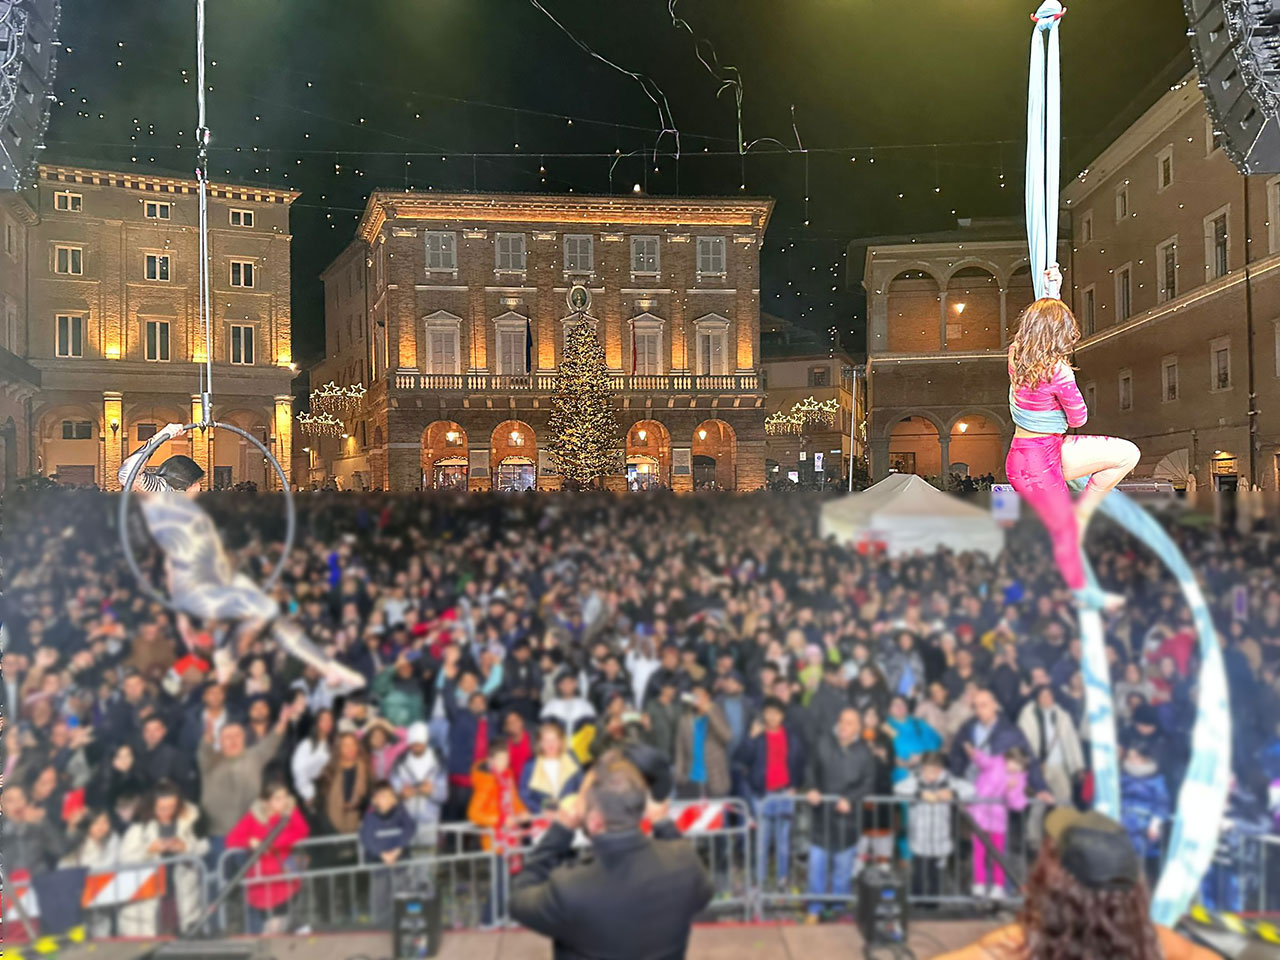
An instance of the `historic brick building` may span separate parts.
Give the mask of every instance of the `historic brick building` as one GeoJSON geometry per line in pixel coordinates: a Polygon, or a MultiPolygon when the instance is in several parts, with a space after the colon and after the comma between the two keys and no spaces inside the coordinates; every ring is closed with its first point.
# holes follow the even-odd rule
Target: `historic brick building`
{"type": "Polygon", "coordinates": [[[1007,411],[1006,345],[1022,309],[1034,299],[1023,229],[1015,220],[961,221],[955,230],[930,234],[864,239],[850,244],[851,281],[864,285],[868,306],[868,439],[871,476],[878,480],[892,471],[935,477],[945,472],[1002,475],[1004,454],[1014,430],[1007,411]]]}
{"type": "Polygon", "coordinates": [[[369,393],[341,437],[313,445],[313,479],[336,475],[345,483],[398,490],[464,485],[472,489],[558,487],[546,450],[550,401],[567,326],[579,315],[566,298],[578,286],[588,298],[582,312],[597,328],[615,389],[627,475],[610,478],[611,485],[659,483],[681,490],[712,483],[732,489],[754,489],[765,483],[764,401],[759,379],[759,255],[773,201],[757,199],[471,195],[377,192],[371,195],[355,242],[325,271],[327,359],[312,372],[312,384],[365,382],[369,393]]]}
{"type": "Polygon", "coordinates": [[[1230,162],[1212,129],[1194,75],[1167,92],[1063,190],[1063,206],[1072,213],[1074,279],[1070,296],[1086,336],[1076,353],[1079,380],[1092,412],[1090,430],[1132,438],[1144,452],[1136,474],[1222,489],[1251,483],[1276,490],[1280,434],[1280,177],[1242,177],[1230,162]]]}
{"type": "Polygon", "coordinates": [[[41,381],[40,372],[26,360],[28,332],[25,321],[27,310],[27,233],[36,220],[34,198],[27,193],[0,192],[0,344],[0,491],[19,476],[32,472],[32,412],[41,381]]]}
{"type": "MultiPolygon", "coordinates": [[[[5,329],[0,358],[5,397],[21,397],[21,419],[10,410],[0,417],[0,428],[13,416],[18,437],[12,465],[6,442],[6,470],[114,487],[121,457],[168,422],[198,420],[198,364],[206,359],[198,312],[198,205],[195,180],[61,166],[40,166],[38,183],[30,197],[6,196],[0,206],[5,247],[0,253],[0,311],[5,329]]],[[[261,436],[288,471],[292,430],[290,383],[294,375],[291,346],[289,206],[298,194],[266,187],[217,185],[210,189],[210,253],[212,268],[215,416],[261,436]]],[[[269,482],[262,455],[236,436],[203,434],[167,445],[154,456],[187,451],[206,468],[210,483],[269,482]]]]}
{"type": "Polygon", "coordinates": [[[835,404],[839,410],[828,420],[824,418],[795,417],[782,429],[766,419],[767,441],[766,477],[769,481],[784,480],[794,474],[797,481],[812,483],[820,473],[825,480],[846,478],[851,456],[860,464],[865,456],[865,365],[821,335],[776,316],[762,314],[761,370],[768,417],[787,416],[812,400],[819,404],[835,404]]]}

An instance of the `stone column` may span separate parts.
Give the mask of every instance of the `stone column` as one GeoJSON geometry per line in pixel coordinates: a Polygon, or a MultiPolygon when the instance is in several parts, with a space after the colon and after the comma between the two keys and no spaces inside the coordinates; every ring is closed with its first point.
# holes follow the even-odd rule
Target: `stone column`
{"type": "Polygon", "coordinates": [[[944,289],[940,291],[939,301],[940,303],[940,349],[944,351],[947,349],[947,320],[948,292],[944,289]]]}
{"type": "Polygon", "coordinates": [[[950,455],[949,451],[950,439],[949,435],[944,436],[939,432],[940,457],[941,461],[940,472],[940,476],[945,486],[945,480],[950,476],[950,455]]]}
{"type": "Polygon", "coordinates": [[[103,391],[103,416],[101,428],[101,435],[103,439],[103,470],[102,485],[103,489],[115,491],[121,489],[118,474],[123,458],[122,446],[127,437],[122,418],[122,394],[114,391],[103,391]]]}
{"type": "MultiPolygon", "coordinates": [[[[273,452],[289,481],[292,482],[292,397],[288,395],[278,395],[273,398],[274,402],[274,433],[276,442],[273,452]]],[[[268,489],[274,489],[279,480],[275,475],[275,471],[271,468],[267,481],[268,489]]]]}
{"type": "Polygon", "coordinates": [[[1007,295],[1008,291],[1005,287],[1000,290],[1000,342],[1002,347],[1006,347],[1008,342],[1007,305],[1007,295]]]}
{"type": "MultiPolygon", "coordinates": [[[[191,451],[190,455],[205,473],[203,484],[206,490],[211,489],[213,484],[214,440],[212,430],[195,429],[189,433],[191,451]]],[[[191,402],[191,422],[199,422],[203,415],[200,395],[192,395],[191,402]]]]}
{"type": "Polygon", "coordinates": [[[409,492],[418,490],[422,485],[421,442],[389,442],[387,453],[388,465],[387,469],[388,481],[387,490],[397,492],[409,492]]]}
{"type": "Polygon", "coordinates": [[[765,465],[766,441],[740,441],[737,450],[736,489],[742,491],[758,490],[765,485],[765,465]]]}
{"type": "Polygon", "coordinates": [[[888,475],[889,467],[890,439],[886,437],[872,439],[869,444],[869,467],[870,477],[873,482],[883,479],[888,475]]]}

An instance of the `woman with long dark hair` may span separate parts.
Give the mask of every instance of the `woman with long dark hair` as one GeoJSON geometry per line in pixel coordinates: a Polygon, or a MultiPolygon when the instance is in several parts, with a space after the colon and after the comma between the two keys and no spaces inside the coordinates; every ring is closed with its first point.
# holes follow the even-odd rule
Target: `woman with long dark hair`
{"type": "Polygon", "coordinates": [[[944,955],[935,960],[1200,960],[1215,960],[1215,954],[1197,946],[1169,929],[1154,925],[1149,918],[1149,897],[1138,858],[1121,824],[1100,814],[1059,807],[1046,818],[1044,842],[1026,884],[1023,907],[1014,923],[992,932],[970,947],[944,955]]]}

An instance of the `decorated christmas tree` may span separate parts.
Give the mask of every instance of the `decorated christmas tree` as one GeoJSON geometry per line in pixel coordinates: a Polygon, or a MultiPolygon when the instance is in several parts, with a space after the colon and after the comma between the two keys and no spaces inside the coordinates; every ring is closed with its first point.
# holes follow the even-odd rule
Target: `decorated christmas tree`
{"type": "Polygon", "coordinates": [[[551,458],[569,486],[588,487],[598,479],[620,470],[617,451],[619,429],[606,370],[603,348],[596,336],[593,324],[583,318],[568,327],[548,429],[551,435],[549,450],[551,458]]]}

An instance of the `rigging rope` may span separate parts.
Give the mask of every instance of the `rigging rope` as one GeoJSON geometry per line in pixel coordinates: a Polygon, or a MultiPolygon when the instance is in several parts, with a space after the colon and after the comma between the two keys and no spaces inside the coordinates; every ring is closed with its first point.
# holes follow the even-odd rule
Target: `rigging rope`
{"type": "Polygon", "coordinates": [[[205,0],[196,0],[197,24],[197,96],[198,118],[196,135],[197,149],[196,177],[198,185],[199,215],[199,310],[205,341],[205,361],[201,374],[200,391],[202,412],[201,427],[205,428],[213,422],[212,401],[212,369],[213,341],[212,332],[208,232],[208,148],[210,137],[206,113],[205,0]]]}
{"type": "MultiPolygon", "coordinates": [[[[1102,502],[1100,510],[1153,551],[1176,578],[1194,617],[1201,661],[1197,713],[1192,742],[1192,758],[1178,800],[1166,863],[1153,897],[1151,915],[1155,922],[1172,928],[1186,913],[1214,854],[1231,775],[1231,734],[1224,666],[1211,614],[1191,567],[1166,531],[1140,505],[1115,489],[1102,502]]],[[[1028,137],[1026,179],[1026,211],[1030,262],[1037,298],[1058,295],[1049,285],[1045,271],[1056,261],[1061,143],[1061,98],[1059,25],[1066,8],[1057,0],[1045,0],[1032,17],[1036,25],[1032,35],[1028,103],[1028,137]]],[[[1120,781],[1112,689],[1101,613],[1081,607],[1079,612],[1082,640],[1082,661],[1095,788],[1095,808],[1117,820],[1121,814],[1120,781]]],[[[1085,557],[1084,565],[1090,588],[1098,588],[1095,573],[1085,557]]],[[[1088,478],[1069,483],[1079,493],[1088,478]]]]}

